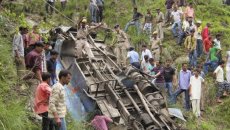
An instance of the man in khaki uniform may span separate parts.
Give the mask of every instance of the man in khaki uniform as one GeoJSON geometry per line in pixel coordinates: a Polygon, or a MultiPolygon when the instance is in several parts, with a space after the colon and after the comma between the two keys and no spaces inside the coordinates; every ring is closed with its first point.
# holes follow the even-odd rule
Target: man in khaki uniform
{"type": "Polygon", "coordinates": [[[88,55],[89,58],[94,58],[94,55],[90,48],[90,46],[87,40],[87,37],[92,30],[97,28],[101,26],[103,24],[99,24],[98,26],[91,28],[87,25],[86,24],[87,21],[86,18],[83,18],[81,22],[80,28],[78,30],[76,38],[77,38],[76,41],[76,49],[77,49],[76,53],[78,58],[82,58],[82,49],[84,49],[88,55]]]}
{"type": "Polygon", "coordinates": [[[113,44],[115,44],[115,54],[117,58],[117,63],[121,66],[126,66],[127,48],[128,49],[130,47],[128,39],[125,33],[121,30],[119,25],[115,25],[114,27],[116,36],[114,40],[113,39],[113,44]]]}
{"type": "Polygon", "coordinates": [[[157,37],[157,31],[153,32],[151,40],[150,39],[151,45],[151,49],[154,56],[155,61],[156,60],[159,60],[160,50],[159,46],[161,42],[160,38],[157,37]]]}
{"type": "Polygon", "coordinates": [[[157,29],[158,36],[162,41],[164,37],[163,31],[163,28],[162,28],[164,21],[164,14],[160,11],[159,7],[157,10],[156,21],[157,26],[156,31],[157,29]]]}

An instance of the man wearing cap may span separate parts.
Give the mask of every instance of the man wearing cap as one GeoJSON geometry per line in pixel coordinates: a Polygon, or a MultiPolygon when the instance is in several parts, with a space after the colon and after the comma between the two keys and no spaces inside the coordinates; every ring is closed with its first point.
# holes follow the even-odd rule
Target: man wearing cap
{"type": "Polygon", "coordinates": [[[200,57],[202,55],[203,51],[203,46],[202,35],[201,37],[202,29],[201,22],[199,19],[196,23],[195,30],[195,36],[197,44],[197,48],[196,46],[197,52],[197,57],[200,57]]]}
{"type": "Polygon", "coordinates": [[[113,39],[113,44],[115,44],[115,52],[117,59],[117,63],[122,66],[125,66],[126,64],[126,58],[127,52],[126,50],[130,47],[128,39],[125,33],[121,30],[119,25],[118,24],[114,26],[115,31],[116,35],[115,39],[113,39]]]}
{"type": "Polygon", "coordinates": [[[197,59],[196,44],[196,40],[194,35],[195,31],[193,28],[190,32],[191,33],[190,35],[186,37],[184,44],[186,49],[187,49],[189,56],[189,63],[190,67],[191,67],[195,68],[197,64],[197,59]]]}
{"type": "Polygon", "coordinates": [[[160,55],[159,57],[160,53],[159,46],[161,42],[160,38],[157,37],[157,31],[156,31],[154,32],[153,32],[151,40],[150,39],[151,45],[151,49],[154,56],[155,61],[156,60],[159,60],[160,55]]]}
{"type": "Polygon", "coordinates": [[[144,16],[142,14],[138,12],[136,7],[134,7],[133,12],[133,16],[132,20],[127,23],[125,28],[124,31],[127,32],[129,27],[129,26],[134,25],[136,26],[137,33],[140,34],[140,19],[144,16]]]}
{"type": "Polygon", "coordinates": [[[77,38],[76,41],[76,50],[77,48],[76,53],[78,58],[82,58],[82,49],[84,49],[88,55],[89,58],[94,58],[93,52],[91,51],[90,46],[87,40],[87,37],[92,30],[97,28],[101,26],[103,24],[100,24],[97,26],[93,28],[91,28],[87,25],[86,24],[87,21],[86,18],[83,18],[81,22],[79,27],[81,27],[78,30],[76,38],[77,38]]]}
{"type": "Polygon", "coordinates": [[[130,46],[129,51],[127,55],[127,59],[128,57],[130,61],[130,64],[138,69],[140,69],[139,55],[134,49],[135,48],[131,47],[130,46]]]}
{"type": "Polygon", "coordinates": [[[162,41],[164,37],[164,35],[163,28],[162,28],[164,20],[164,14],[160,11],[159,7],[157,10],[156,21],[157,25],[156,29],[158,34],[158,39],[159,37],[162,41]]]}

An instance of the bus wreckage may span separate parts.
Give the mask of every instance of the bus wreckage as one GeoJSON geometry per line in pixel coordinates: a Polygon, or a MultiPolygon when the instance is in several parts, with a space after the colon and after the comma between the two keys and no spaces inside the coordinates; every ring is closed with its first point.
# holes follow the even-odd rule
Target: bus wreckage
{"type": "MultiPolygon", "coordinates": [[[[71,87],[66,87],[67,103],[68,110],[73,117],[78,120],[82,120],[86,117],[87,113],[91,113],[97,110],[104,115],[109,117],[120,126],[119,128],[123,130],[172,130],[179,129],[178,125],[172,119],[172,114],[169,114],[166,102],[162,94],[157,87],[152,84],[145,75],[138,70],[130,66],[125,69],[121,69],[116,63],[116,58],[112,52],[108,50],[104,40],[97,40],[96,35],[89,35],[87,39],[90,44],[90,48],[95,57],[95,60],[89,60],[85,51],[82,49],[84,58],[78,59],[75,53],[75,38],[77,31],[71,27],[60,26],[55,29],[61,29],[61,33],[65,33],[65,40],[57,40],[55,47],[55,50],[59,52],[60,56],[58,59],[57,69],[57,73],[62,69],[68,69],[72,74],[71,87]]],[[[103,29],[106,31],[111,31],[111,29],[103,29]]]]}

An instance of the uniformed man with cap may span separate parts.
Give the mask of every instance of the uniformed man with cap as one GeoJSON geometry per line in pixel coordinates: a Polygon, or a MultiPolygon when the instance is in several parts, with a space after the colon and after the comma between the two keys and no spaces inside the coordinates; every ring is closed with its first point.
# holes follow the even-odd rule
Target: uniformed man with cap
{"type": "Polygon", "coordinates": [[[130,46],[128,39],[125,33],[121,30],[119,25],[118,24],[114,26],[116,36],[114,40],[113,38],[113,45],[115,45],[115,54],[117,58],[117,63],[122,66],[126,66],[126,62],[127,50],[130,46]]]}
{"type": "Polygon", "coordinates": [[[163,26],[162,28],[164,21],[164,15],[160,10],[160,8],[157,8],[156,11],[157,11],[156,20],[157,28],[156,29],[158,34],[158,38],[162,39],[163,41],[164,35],[163,30],[163,26]]]}
{"type": "Polygon", "coordinates": [[[157,33],[158,34],[156,30],[154,33],[153,31],[152,38],[150,40],[151,44],[151,48],[153,55],[154,53],[154,59],[156,55],[157,57],[160,53],[159,49],[159,45],[161,42],[160,38],[157,37],[157,33]]]}
{"type": "Polygon", "coordinates": [[[77,33],[76,40],[76,50],[77,48],[76,53],[78,58],[82,58],[82,49],[84,49],[88,55],[88,56],[90,59],[95,57],[94,56],[94,55],[90,48],[90,46],[87,40],[87,37],[92,30],[97,28],[103,24],[99,24],[98,26],[91,28],[85,23],[87,23],[87,19],[85,17],[81,20],[80,25],[77,33]]]}

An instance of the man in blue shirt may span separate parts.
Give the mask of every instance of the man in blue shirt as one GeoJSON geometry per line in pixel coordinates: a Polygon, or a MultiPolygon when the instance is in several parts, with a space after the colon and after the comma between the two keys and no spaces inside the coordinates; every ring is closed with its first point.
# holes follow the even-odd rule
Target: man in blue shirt
{"type": "Polygon", "coordinates": [[[179,74],[178,81],[178,88],[175,93],[172,94],[172,103],[176,103],[177,96],[180,95],[183,91],[185,94],[185,109],[188,110],[190,109],[190,105],[189,92],[190,79],[191,75],[191,71],[189,70],[187,70],[187,64],[185,63],[182,64],[182,69],[179,74]]]}
{"type": "Polygon", "coordinates": [[[139,69],[140,69],[139,56],[139,54],[135,51],[133,47],[131,47],[130,46],[129,51],[127,55],[127,58],[129,58],[130,62],[131,65],[139,69]]]}

